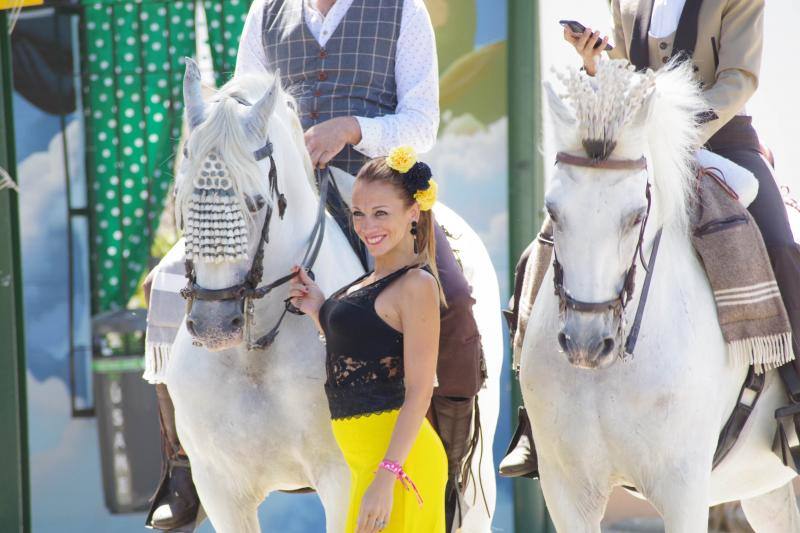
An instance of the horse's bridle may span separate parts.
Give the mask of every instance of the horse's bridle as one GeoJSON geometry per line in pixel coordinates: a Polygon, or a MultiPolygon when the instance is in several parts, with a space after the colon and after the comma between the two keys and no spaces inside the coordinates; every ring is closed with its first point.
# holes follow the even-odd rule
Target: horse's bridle
{"type": "MultiPolygon", "coordinates": [[[[630,265],[625,274],[623,284],[618,295],[610,300],[599,302],[585,302],[572,297],[564,287],[564,270],[558,259],[554,242],[553,244],[554,290],[559,299],[559,308],[562,315],[567,309],[587,313],[599,313],[610,311],[618,318],[618,337],[621,338],[624,328],[624,312],[634,293],[635,285],[637,256],[647,272],[633,325],[626,341],[623,355],[632,355],[636,343],[649,288],[656,256],[662,233],[662,229],[657,230],[649,260],[646,264],[643,255],[643,247],[645,232],[652,204],[651,184],[648,178],[645,192],[647,206],[645,214],[641,222],[638,239],[630,265]]],[[[647,170],[647,159],[643,156],[638,159],[604,160],[572,155],[564,152],[557,152],[556,163],[602,170],[647,170]]]]}
{"type": "MultiPolygon", "coordinates": [[[[181,296],[187,300],[186,315],[190,312],[194,301],[239,301],[245,316],[245,338],[249,350],[264,349],[270,346],[277,336],[281,324],[287,312],[302,314],[286,299],[285,307],[274,327],[267,333],[255,341],[251,340],[251,328],[254,322],[254,300],[263,298],[276,288],[288,283],[296,274],[291,272],[265,285],[259,286],[263,276],[264,245],[269,242],[269,227],[273,212],[273,204],[268,204],[255,256],[243,282],[233,286],[221,289],[207,289],[199,286],[196,282],[196,273],[193,260],[185,259],[185,270],[188,281],[186,287],[181,290],[181,296]]],[[[330,169],[316,172],[319,194],[319,205],[315,224],[309,238],[308,247],[300,264],[313,279],[312,268],[318,256],[324,236],[325,226],[325,208],[328,192],[333,178],[330,169]]],[[[254,152],[255,161],[260,161],[268,157],[270,161],[269,180],[269,187],[278,208],[278,215],[282,219],[288,203],[284,195],[278,189],[276,165],[273,156],[273,145],[268,139],[265,146],[254,152]]]]}

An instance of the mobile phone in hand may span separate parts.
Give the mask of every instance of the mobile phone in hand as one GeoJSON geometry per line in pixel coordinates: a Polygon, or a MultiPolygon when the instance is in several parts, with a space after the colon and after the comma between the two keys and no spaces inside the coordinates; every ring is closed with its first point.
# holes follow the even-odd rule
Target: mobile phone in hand
{"type": "MultiPolygon", "coordinates": [[[[577,21],[573,20],[560,20],[559,23],[563,26],[568,27],[573,33],[577,35],[581,35],[587,29],[584,25],[577,21]]],[[[602,43],[602,39],[598,38],[593,48],[598,48],[602,43]]],[[[613,46],[610,44],[606,44],[605,51],[609,51],[613,49],[613,46]]]]}

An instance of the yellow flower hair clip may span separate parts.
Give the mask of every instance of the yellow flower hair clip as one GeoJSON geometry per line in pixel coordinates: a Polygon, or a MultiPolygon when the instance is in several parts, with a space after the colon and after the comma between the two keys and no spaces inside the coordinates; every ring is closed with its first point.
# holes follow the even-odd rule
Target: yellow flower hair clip
{"type": "Polygon", "coordinates": [[[417,161],[417,156],[415,150],[409,146],[400,146],[392,150],[387,157],[386,160],[387,165],[392,169],[402,174],[408,172],[417,161]]]}
{"type": "Polygon", "coordinates": [[[418,203],[421,211],[429,211],[434,205],[436,203],[438,191],[438,185],[435,180],[431,178],[429,181],[429,187],[424,190],[418,190],[413,196],[418,203]]]}

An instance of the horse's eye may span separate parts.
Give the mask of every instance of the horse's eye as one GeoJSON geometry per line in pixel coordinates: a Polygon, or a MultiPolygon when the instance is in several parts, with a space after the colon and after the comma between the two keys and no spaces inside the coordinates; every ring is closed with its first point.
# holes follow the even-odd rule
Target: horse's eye
{"type": "Polygon", "coordinates": [[[627,227],[629,230],[637,227],[641,225],[645,219],[646,215],[646,210],[641,210],[629,216],[627,222],[627,227]]]}

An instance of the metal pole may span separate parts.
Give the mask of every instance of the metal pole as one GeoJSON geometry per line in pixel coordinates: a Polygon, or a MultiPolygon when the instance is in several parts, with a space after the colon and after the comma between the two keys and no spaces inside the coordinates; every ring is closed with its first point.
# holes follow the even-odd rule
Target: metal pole
{"type": "MultiPolygon", "coordinates": [[[[17,193],[11,188],[0,189],[0,429],[0,521],[3,531],[28,533],[31,528],[27,437],[27,414],[25,380],[26,370],[24,347],[22,301],[22,290],[17,193]]],[[[0,10],[0,164],[12,177],[16,177],[12,99],[13,87],[7,13],[0,10]]]]}
{"type": "MultiPolygon", "coordinates": [[[[539,0],[509,0],[508,42],[509,157],[509,210],[510,264],[514,265],[523,251],[534,238],[543,220],[542,206],[543,202],[544,166],[539,150],[539,135],[541,131],[540,69],[538,20],[539,0]]],[[[523,478],[515,480],[514,489],[515,531],[519,533],[547,533],[556,531],[548,517],[540,487],[538,482],[523,478]]],[[[522,400],[518,381],[515,376],[512,380],[512,403],[515,413],[522,400]]]]}

